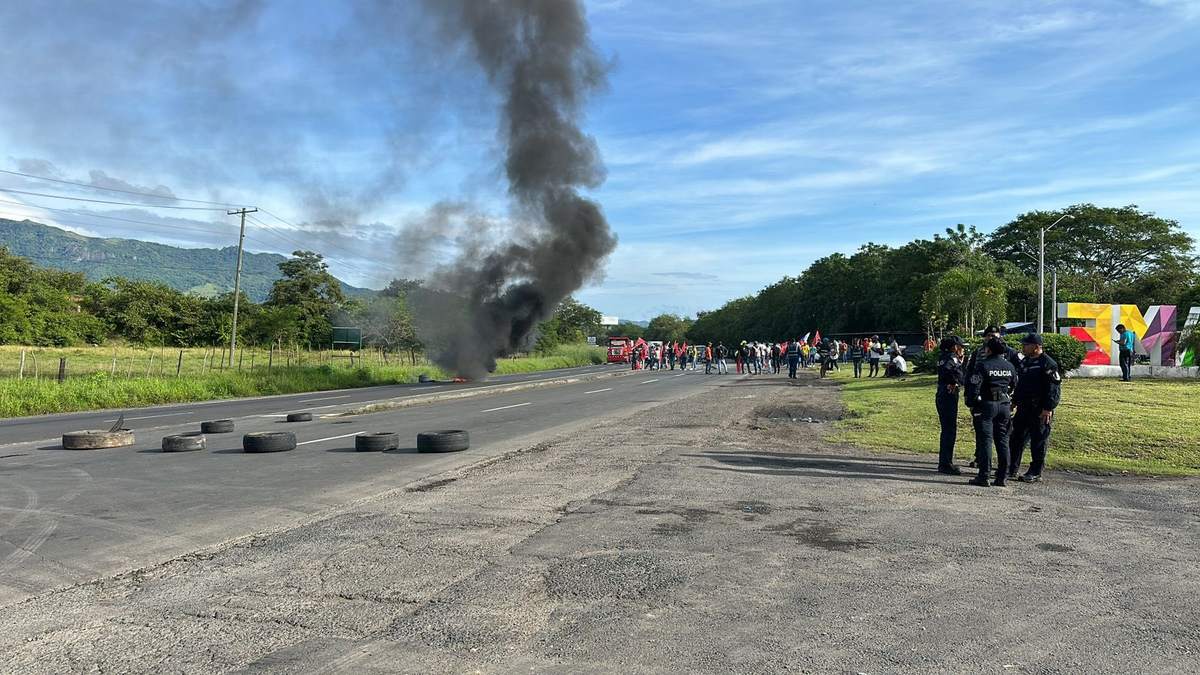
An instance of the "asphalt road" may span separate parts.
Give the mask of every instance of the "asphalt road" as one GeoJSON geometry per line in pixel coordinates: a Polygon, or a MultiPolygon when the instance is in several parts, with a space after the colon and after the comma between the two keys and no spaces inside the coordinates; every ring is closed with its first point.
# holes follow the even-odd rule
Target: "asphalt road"
{"type": "Polygon", "coordinates": [[[0,607],[55,589],[151,565],[251,534],[294,525],[314,515],[536,441],[535,435],[574,424],[581,428],[703,390],[717,381],[699,371],[629,372],[603,367],[498,378],[488,383],[390,387],[128,410],[125,419],[138,435],[136,446],[92,451],[65,451],[56,437],[71,429],[104,427],[117,417],[113,412],[56,415],[0,421],[0,560],[0,607]],[[513,392],[456,399],[350,417],[338,413],[369,403],[413,397],[435,397],[446,391],[543,381],[608,372],[622,375],[513,392]],[[161,453],[162,436],[197,430],[201,420],[235,418],[236,433],[207,436],[207,450],[193,453],[161,453]],[[415,437],[420,431],[462,428],[471,433],[472,449],[461,453],[429,455],[415,453],[415,437]],[[294,431],[300,447],[288,453],[248,455],[241,452],[242,433],[275,430],[294,431]],[[398,431],[402,448],[385,453],[355,453],[353,435],[370,431],[398,431]],[[314,411],[312,423],[286,423],[287,412],[314,411]]]}
{"type": "Polygon", "coordinates": [[[623,367],[614,364],[512,375],[496,376],[483,382],[407,384],[193,403],[164,405],[122,410],[106,410],[0,419],[0,451],[7,445],[41,441],[48,442],[61,436],[64,431],[110,428],[123,411],[126,415],[127,427],[137,430],[185,426],[198,428],[201,421],[230,418],[243,418],[258,415],[275,415],[306,411],[324,414],[355,408],[373,402],[438,395],[453,391],[500,388],[505,385],[552,380],[560,377],[616,372],[623,367]]]}
{"type": "MultiPolygon", "coordinates": [[[[1051,471],[1041,484],[982,489],[935,471],[936,455],[873,454],[834,440],[832,424],[792,421],[840,417],[839,385],[807,371],[795,382],[779,376],[710,378],[648,373],[538,391],[552,398],[478,398],[469,415],[502,415],[499,433],[513,425],[534,429],[562,405],[609,411],[607,421],[573,422],[487,445],[487,457],[254,536],[0,607],[0,673],[271,673],[630,673],[772,674],[779,673],[1030,673],[1200,673],[1199,480],[1090,477],[1051,471]]],[[[404,480],[393,468],[425,457],[340,454],[335,444],[327,454],[301,450],[276,457],[137,455],[174,470],[213,459],[225,481],[207,488],[224,497],[274,474],[311,480],[293,464],[344,473],[343,461],[380,470],[383,484],[404,480]]],[[[318,497],[280,479],[276,506],[315,505],[318,497]]]]}

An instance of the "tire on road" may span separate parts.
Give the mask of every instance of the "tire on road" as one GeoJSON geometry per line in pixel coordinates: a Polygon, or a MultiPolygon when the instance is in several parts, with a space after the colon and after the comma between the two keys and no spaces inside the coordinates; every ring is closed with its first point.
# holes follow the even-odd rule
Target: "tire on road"
{"type": "Polygon", "coordinates": [[[229,433],[234,431],[235,425],[233,420],[227,419],[222,420],[206,421],[201,423],[201,433],[207,434],[212,433],[229,433]]]}
{"type": "Polygon", "coordinates": [[[468,432],[464,430],[442,430],[438,431],[420,432],[417,437],[417,446],[418,452],[429,453],[456,452],[468,449],[470,445],[468,432]]]}
{"type": "Polygon", "coordinates": [[[257,432],[243,435],[243,448],[245,453],[269,453],[289,451],[297,447],[295,435],[290,432],[257,432]]]}
{"type": "Polygon", "coordinates": [[[287,415],[287,422],[301,422],[312,421],[313,417],[311,413],[305,412],[300,412],[298,413],[291,413],[287,415]]]}
{"type": "Polygon", "coordinates": [[[165,436],[162,440],[162,448],[163,452],[187,452],[203,450],[206,448],[206,437],[201,433],[193,433],[165,436]]]}
{"type": "Polygon", "coordinates": [[[78,450],[84,450],[121,447],[132,445],[135,441],[134,432],[128,429],[120,429],[115,431],[95,430],[72,431],[62,435],[62,445],[65,449],[78,450]]]}
{"type": "Polygon", "coordinates": [[[367,432],[359,434],[355,437],[355,449],[360,452],[383,451],[399,448],[399,434],[392,432],[367,432]]]}

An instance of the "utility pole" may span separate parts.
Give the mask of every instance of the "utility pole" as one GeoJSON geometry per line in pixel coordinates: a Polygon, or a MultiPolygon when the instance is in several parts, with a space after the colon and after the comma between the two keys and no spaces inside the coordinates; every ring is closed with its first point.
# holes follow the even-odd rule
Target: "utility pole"
{"type": "Polygon", "coordinates": [[[233,368],[233,358],[237,335],[237,322],[240,291],[240,279],[242,267],[246,214],[258,212],[257,208],[243,208],[239,210],[229,211],[227,215],[241,215],[241,227],[240,231],[235,279],[233,314],[228,367],[233,368]]]}

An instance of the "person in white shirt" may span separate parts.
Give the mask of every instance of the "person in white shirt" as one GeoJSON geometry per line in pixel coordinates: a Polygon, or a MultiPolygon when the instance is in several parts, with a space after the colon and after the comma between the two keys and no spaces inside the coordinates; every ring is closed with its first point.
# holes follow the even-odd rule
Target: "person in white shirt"
{"type": "Polygon", "coordinates": [[[895,377],[904,377],[907,373],[907,363],[903,356],[898,352],[892,352],[893,358],[890,364],[889,363],[890,376],[895,377]]]}

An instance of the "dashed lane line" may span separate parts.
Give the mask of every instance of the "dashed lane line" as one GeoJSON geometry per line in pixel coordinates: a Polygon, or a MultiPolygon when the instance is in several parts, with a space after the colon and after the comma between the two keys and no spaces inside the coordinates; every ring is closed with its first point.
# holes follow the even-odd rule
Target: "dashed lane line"
{"type": "Polygon", "coordinates": [[[492,412],[509,409],[521,407],[528,406],[532,404],[532,402],[526,402],[524,403],[499,407],[481,411],[483,413],[492,412]]]}
{"type": "Polygon", "coordinates": [[[332,437],[301,442],[296,444],[299,446],[318,443],[345,438],[358,435],[359,431],[358,432],[350,433],[332,437]]]}

